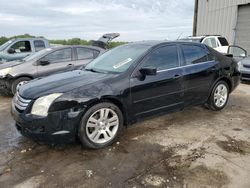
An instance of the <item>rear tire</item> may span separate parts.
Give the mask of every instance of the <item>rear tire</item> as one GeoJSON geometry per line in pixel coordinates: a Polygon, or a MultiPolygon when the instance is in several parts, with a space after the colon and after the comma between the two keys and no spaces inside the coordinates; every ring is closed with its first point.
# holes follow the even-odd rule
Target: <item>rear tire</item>
{"type": "Polygon", "coordinates": [[[16,79],[12,82],[11,89],[12,94],[15,95],[16,91],[17,91],[17,87],[25,83],[26,82],[30,81],[31,79],[27,77],[23,77],[16,79]]]}
{"type": "Polygon", "coordinates": [[[107,102],[103,102],[98,104],[97,104],[89,108],[83,116],[78,129],[78,135],[79,139],[84,147],[90,148],[93,149],[98,149],[103,148],[109,145],[110,145],[116,141],[123,127],[123,115],[120,109],[115,105],[111,103],[107,102]]]}
{"type": "Polygon", "coordinates": [[[205,106],[211,110],[215,111],[219,111],[223,109],[227,104],[229,97],[229,88],[228,84],[224,81],[218,81],[214,87],[212,91],[208,100],[208,101],[205,106]]]}

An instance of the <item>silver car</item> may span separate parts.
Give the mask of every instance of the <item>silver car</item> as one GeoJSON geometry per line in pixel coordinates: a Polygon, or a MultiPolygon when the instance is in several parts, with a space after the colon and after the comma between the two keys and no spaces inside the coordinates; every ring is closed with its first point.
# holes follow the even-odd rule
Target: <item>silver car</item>
{"type": "Polygon", "coordinates": [[[240,63],[238,63],[239,69],[240,70],[242,77],[241,75],[241,80],[245,80],[250,81],[250,56],[246,58],[245,58],[238,62],[240,63]]]}

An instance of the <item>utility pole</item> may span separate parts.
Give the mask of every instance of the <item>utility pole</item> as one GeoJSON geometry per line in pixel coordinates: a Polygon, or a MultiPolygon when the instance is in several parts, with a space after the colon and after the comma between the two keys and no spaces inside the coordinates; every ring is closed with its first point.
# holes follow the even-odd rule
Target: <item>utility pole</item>
{"type": "Polygon", "coordinates": [[[197,26],[198,12],[198,0],[195,0],[194,11],[193,26],[193,36],[196,36],[197,32],[197,26]]]}

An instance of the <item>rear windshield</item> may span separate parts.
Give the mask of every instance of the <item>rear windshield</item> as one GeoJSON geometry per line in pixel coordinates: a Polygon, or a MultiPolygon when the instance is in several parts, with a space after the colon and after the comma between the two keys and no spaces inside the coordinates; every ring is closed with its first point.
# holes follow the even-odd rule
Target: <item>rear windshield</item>
{"type": "Polygon", "coordinates": [[[220,37],[218,38],[222,46],[229,46],[229,44],[227,40],[225,39],[227,38],[222,37],[220,37]]]}

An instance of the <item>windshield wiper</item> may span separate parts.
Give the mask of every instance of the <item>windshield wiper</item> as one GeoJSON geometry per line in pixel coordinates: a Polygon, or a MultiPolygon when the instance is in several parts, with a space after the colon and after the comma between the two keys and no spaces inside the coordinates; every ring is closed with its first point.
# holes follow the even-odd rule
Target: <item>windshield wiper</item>
{"type": "Polygon", "coordinates": [[[94,72],[101,73],[97,71],[95,71],[97,70],[90,68],[92,69],[86,69],[84,70],[94,72]]]}
{"type": "Polygon", "coordinates": [[[87,69],[84,69],[84,70],[98,73],[108,74],[110,72],[104,71],[102,69],[102,71],[91,68],[87,69]]]}

